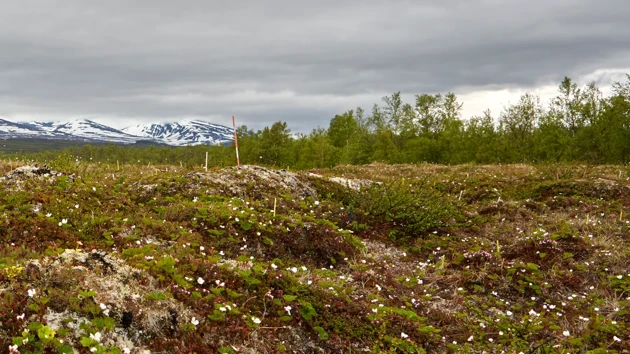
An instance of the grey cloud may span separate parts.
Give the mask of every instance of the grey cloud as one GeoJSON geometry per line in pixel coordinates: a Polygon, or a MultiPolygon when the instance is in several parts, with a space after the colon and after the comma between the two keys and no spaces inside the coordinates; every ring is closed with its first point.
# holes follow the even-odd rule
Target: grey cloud
{"type": "Polygon", "coordinates": [[[109,118],[109,124],[121,127],[130,121],[166,120],[189,116],[211,117],[228,122],[232,114],[241,116],[241,122],[257,129],[279,120],[287,121],[292,130],[306,132],[315,127],[326,126],[333,115],[361,104],[368,111],[382,96],[399,90],[409,94],[452,91],[463,93],[487,87],[529,87],[559,80],[566,75],[584,75],[599,69],[627,66],[630,61],[630,2],[618,0],[532,1],[469,0],[421,1],[324,0],[313,2],[279,1],[90,1],[68,0],[63,2],[26,0],[0,3],[0,116],[25,115],[85,116],[109,118]]]}

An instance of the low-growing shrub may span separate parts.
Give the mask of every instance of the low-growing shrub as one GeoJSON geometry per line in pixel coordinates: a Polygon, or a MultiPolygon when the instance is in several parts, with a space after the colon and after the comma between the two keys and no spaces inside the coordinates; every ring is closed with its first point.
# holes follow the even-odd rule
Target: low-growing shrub
{"type": "Polygon", "coordinates": [[[428,184],[426,179],[415,181],[411,184],[402,179],[386,183],[373,184],[358,193],[358,207],[366,214],[387,223],[392,223],[395,229],[399,229],[403,232],[401,238],[416,237],[445,225],[448,220],[454,215],[454,208],[447,200],[446,196],[428,184]]]}

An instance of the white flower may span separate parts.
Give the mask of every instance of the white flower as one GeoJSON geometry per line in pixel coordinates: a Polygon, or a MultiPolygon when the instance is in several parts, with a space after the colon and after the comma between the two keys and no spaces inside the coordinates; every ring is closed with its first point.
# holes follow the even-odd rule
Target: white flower
{"type": "Polygon", "coordinates": [[[570,332],[568,330],[564,330],[566,331],[563,331],[563,335],[566,337],[569,337],[570,336],[570,332]]]}
{"type": "Polygon", "coordinates": [[[197,280],[197,282],[201,285],[205,282],[204,279],[203,280],[200,276],[197,280]]]}
{"type": "Polygon", "coordinates": [[[615,337],[614,335],[613,340],[617,342],[621,342],[621,339],[616,336],[615,337]]]}
{"type": "Polygon", "coordinates": [[[508,316],[512,316],[513,313],[511,311],[507,311],[506,313],[508,316]]]}
{"type": "Polygon", "coordinates": [[[472,335],[466,340],[470,342],[473,341],[473,336],[472,335]]]}
{"type": "Polygon", "coordinates": [[[227,311],[226,307],[221,307],[218,309],[222,312],[226,312],[227,311]]]}
{"type": "Polygon", "coordinates": [[[96,347],[92,347],[91,349],[90,347],[90,352],[96,352],[97,350],[97,348],[96,347]]]}
{"type": "Polygon", "coordinates": [[[271,265],[271,266],[273,269],[277,269],[278,268],[277,265],[276,266],[273,262],[271,265]]]}
{"type": "Polygon", "coordinates": [[[204,246],[200,246],[200,251],[204,251],[205,247],[204,249],[204,246]]]}
{"type": "Polygon", "coordinates": [[[199,321],[194,317],[192,317],[191,322],[194,326],[197,326],[199,323],[199,321]]]}
{"type": "Polygon", "coordinates": [[[46,214],[46,217],[51,217],[52,215],[53,214],[50,213],[46,214]]]}
{"type": "Polygon", "coordinates": [[[254,323],[256,324],[260,324],[261,322],[261,320],[260,319],[256,317],[253,317],[251,318],[254,323]]]}
{"type": "Polygon", "coordinates": [[[97,332],[93,334],[90,334],[90,338],[96,341],[96,342],[100,342],[102,337],[101,333],[99,332],[97,332]]]}
{"type": "Polygon", "coordinates": [[[295,273],[299,270],[295,267],[294,267],[290,269],[293,273],[295,273]]]}
{"type": "Polygon", "coordinates": [[[130,354],[131,352],[129,348],[125,347],[124,349],[123,347],[123,353],[126,354],[130,354]]]}
{"type": "Polygon", "coordinates": [[[79,207],[78,203],[77,205],[76,203],[75,208],[78,209],[79,207]]]}
{"type": "Polygon", "coordinates": [[[315,205],[319,205],[321,203],[319,201],[315,201],[314,203],[315,205]]]}
{"type": "Polygon", "coordinates": [[[96,191],[96,187],[92,187],[92,190],[95,191],[96,191]]]}
{"type": "Polygon", "coordinates": [[[287,311],[287,312],[290,317],[291,313],[290,311],[292,310],[292,307],[291,306],[287,306],[283,308],[287,311]]]}
{"type": "Polygon", "coordinates": [[[408,338],[408,335],[403,332],[401,332],[401,338],[408,338]]]}
{"type": "Polygon", "coordinates": [[[28,292],[28,296],[30,297],[34,297],[36,293],[36,290],[34,289],[29,289],[28,292]]]}

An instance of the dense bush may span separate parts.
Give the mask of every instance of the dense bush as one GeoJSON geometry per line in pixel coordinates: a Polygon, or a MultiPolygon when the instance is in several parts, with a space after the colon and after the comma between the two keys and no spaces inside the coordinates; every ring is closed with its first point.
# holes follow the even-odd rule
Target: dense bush
{"type": "Polygon", "coordinates": [[[403,179],[381,183],[375,183],[358,193],[358,208],[368,215],[387,223],[392,223],[398,230],[402,231],[401,237],[421,237],[425,233],[436,229],[444,225],[452,217],[454,210],[444,194],[428,184],[426,179],[416,180],[411,183],[407,182],[403,179]]]}

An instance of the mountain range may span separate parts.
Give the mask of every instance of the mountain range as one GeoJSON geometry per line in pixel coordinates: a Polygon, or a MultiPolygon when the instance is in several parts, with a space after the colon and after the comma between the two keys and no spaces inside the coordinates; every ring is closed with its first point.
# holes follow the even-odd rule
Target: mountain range
{"type": "Polygon", "coordinates": [[[126,144],[132,144],[140,141],[145,142],[152,142],[174,146],[200,145],[204,144],[208,145],[221,144],[233,141],[234,132],[233,128],[198,120],[185,120],[178,122],[142,124],[121,129],[116,129],[87,119],[83,119],[61,122],[13,122],[0,118],[0,139],[20,139],[29,138],[67,140],[88,142],[110,142],[126,144]]]}

